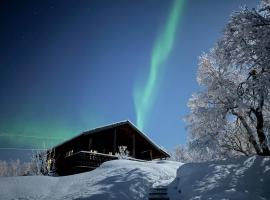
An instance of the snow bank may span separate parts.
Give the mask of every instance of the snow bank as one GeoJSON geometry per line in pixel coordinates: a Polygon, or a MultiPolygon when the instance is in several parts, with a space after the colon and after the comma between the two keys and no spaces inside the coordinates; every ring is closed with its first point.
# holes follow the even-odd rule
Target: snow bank
{"type": "Polygon", "coordinates": [[[252,157],[242,157],[242,158],[220,161],[201,163],[191,163],[182,165],[177,172],[177,177],[169,186],[170,199],[193,200],[207,199],[216,200],[228,200],[226,199],[235,200],[263,200],[270,199],[270,157],[264,157],[254,156],[252,157]]]}
{"type": "Polygon", "coordinates": [[[104,163],[98,168],[90,172],[74,175],[62,177],[46,177],[42,176],[22,177],[12,177],[0,178],[0,199],[82,199],[96,200],[115,199],[120,200],[133,199],[147,199],[147,195],[150,188],[159,185],[167,185],[175,179],[177,170],[181,164],[181,163],[169,161],[160,161],[142,162],[123,160],[115,160],[104,163]]]}
{"type": "Polygon", "coordinates": [[[143,162],[123,160],[115,160],[104,163],[98,168],[90,172],[74,175],[62,177],[46,177],[42,176],[14,177],[0,178],[0,199],[77,199],[100,200],[115,199],[119,200],[138,199],[147,199],[149,190],[152,187],[168,185],[168,192],[171,200],[228,200],[261,200],[270,199],[270,157],[265,157],[253,156],[214,162],[196,163],[190,163],[182,165],[181,163],[169,161],[159,161],[143,162]]]}

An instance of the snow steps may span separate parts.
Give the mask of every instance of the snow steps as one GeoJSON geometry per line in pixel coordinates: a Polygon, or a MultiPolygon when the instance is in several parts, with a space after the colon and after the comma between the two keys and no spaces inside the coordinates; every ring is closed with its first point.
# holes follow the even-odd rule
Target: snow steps
{"type": "Polygon", "coordinates": [[[168,194],[167,191],[167,187],[158,187],[154,188],[151,188],[149,194],[149,198],[147,199],[152,200],[169,200],[168,194]]]}

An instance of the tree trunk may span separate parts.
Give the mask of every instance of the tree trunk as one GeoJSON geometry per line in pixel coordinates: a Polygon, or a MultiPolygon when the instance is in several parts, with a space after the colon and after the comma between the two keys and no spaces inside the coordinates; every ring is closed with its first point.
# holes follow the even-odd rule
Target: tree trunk
{"type": "Polygon", "coordinates": [[[264,133],[263,126],[264,128],[264,120],[263,116],[262,111],[258,111],[258,110],[257,108],[254,112],[255,116],[256,116],[257,122],[256,128],[257,134],[262,151],[262,154],[260,155],[270,155],[270,151],[266,143],[266,137],[264,133]]]}
{"type": "Polygon", "coordinates": [[[252,144],[255,150],[257,155],[262,155],[261,149],[260,148],[258,144],[257,143],[256,139],[255,139],[251,129],[245,120],[244,117],[243,117],[239,114],[236,112],[232,110],[232,114],[238,117],[240,120],[242,124],[246,130],[248,134],[250,143],[252,144]]]}

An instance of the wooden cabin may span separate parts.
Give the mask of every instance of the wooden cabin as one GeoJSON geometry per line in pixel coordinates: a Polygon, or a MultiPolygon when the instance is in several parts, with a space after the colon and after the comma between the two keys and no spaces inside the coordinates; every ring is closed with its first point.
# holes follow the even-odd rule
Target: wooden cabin
{"type": "Polygon", "coordinates": [[[81,134],[65,142],[54,147],[50,152],[48,158],[48,164],[53,163],[55,167],[57,174],[64,175],[73,174],[91,170],[96,168],[101,164],[106,161],[117,159],[119,158],[119,148],[124,147],[129,153],[127,159],[151,160],[156,159],[164,159],[170,156],[166,151],[156,144],[129,121],[123,121],[84,132],[81,134]]]}

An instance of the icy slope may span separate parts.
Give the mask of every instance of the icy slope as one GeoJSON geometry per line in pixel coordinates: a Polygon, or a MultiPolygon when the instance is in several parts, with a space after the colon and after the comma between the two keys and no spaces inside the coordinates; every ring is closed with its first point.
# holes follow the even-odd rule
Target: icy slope
{"type": "Polygon", "coordinates": [[[177,177],[169,186],[169,190],[171,199],[192,200],[204,200],[208,199],[215,200],[266,200],[270,200],[270,157],[264,157],[254,156],[252,157],[245,157],[221,161],[201,163],[190,163],[182,165],[177,172],[177,177]]]}
{"type": "Polygon", "coordinates": [[[101,200],[112,199],[122,200],[131,199],[147,199],[149,188],[158,185],[167,185],[175,179],[177,169],[178,169],[181,163],[169,161],[162,161],[142,162],[123,160],[117,160],[104,163],[102,166],[93,171],[75,175],[63,177],[46,177],[42,176],[22,177],[14,177],[0,178],[0,199],[80,199],[101,200]]]}

